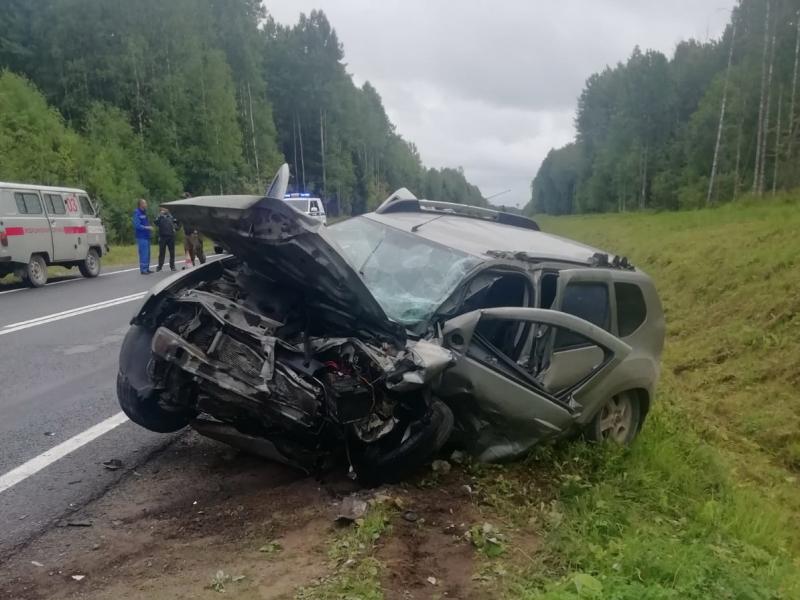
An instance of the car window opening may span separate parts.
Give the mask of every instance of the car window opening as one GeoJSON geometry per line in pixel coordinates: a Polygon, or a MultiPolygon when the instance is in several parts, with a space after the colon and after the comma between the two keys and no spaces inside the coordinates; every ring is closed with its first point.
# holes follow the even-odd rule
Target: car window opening
{"type": "MultiPolygon", "coordinates": [[[[522,307],[530,305],[530,297],[528,281],[525,277],[514,274],[504,274],[499,276],[485,288],[478,298],[472,298],[470,310],[500,307],[522,307]]],[[[520,349],[520,343],[525,337],[525,333],[528,329],[527,324],[512,320],[486,320],[482,319],[475,330],[479,335],[512,359],[516,359],[520,349]]]]}

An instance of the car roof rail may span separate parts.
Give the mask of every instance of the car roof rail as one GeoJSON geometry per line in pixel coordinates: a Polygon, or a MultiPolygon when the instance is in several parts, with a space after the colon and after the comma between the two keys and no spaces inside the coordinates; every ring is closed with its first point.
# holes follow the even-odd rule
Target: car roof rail
{"type": "Polygon", "coordinates": [[[540,231],[539,225],[533,219],[512,213],[504,212],[476,206],[454,203],[421,199],[416,198],[407,188],[401,188],[395,192],[374,211],[379,214],[417,212],[422,213],[432,213],[465,217],[486,220],[535,231],[540,231]]]}

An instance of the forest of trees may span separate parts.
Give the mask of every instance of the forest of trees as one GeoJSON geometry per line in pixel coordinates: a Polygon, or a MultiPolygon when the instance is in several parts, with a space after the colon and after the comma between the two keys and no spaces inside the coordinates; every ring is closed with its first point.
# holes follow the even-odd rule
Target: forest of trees
{"type": "Polygon", "coordinates": [[[635,49],[627,61],[590,76],[578,101],[575,141],[548,154],[533,181],[531,200],[523,211],[529,214],[696,208],[730,201],[746,193],[761,196],[800,186],[800,171],[797,167],[800,150],[800,99],[798,95],[798,51],[800,47],[800,0],[740,0],[721,39],[704,43],[693,40],[679,43],[671,59],[658,52],[635,49]]]}
{"type": "Polygon", "coordinates": [[[468,183],[461,169],[425,169],[414,145],[402,138],[388,118],[377,90],[369,82],[358,88],[345,68],[343,49],[331,24],[320,10],[302,16],[295,26],[278,25],[257,0],[10,0],[4,0],[0,18],[0,179],[84,187],[102,203],[104,218],[116,241],[130,239],[129,217],[137,197],[148,197],[152,205],[178,197],[185,190],[193,194],[261,192],[279,164],[286,160],[292,168],[295,189],[319,193],[341,214],[357,214],[374,207],[394,189],[404,186],[429,199],[485,205],[480,189],[468,183]]]}

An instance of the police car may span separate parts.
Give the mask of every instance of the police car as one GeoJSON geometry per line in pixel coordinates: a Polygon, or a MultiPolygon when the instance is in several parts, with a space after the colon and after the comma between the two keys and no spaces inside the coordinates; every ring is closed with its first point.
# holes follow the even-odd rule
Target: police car
{"type": "Polygon", "coordinates": [[[312,197],[310,193],[291,193],[285,195],[284,201],[297,211],[321,221],[324,225],[326,222],[326,214],[323,202],[319,197],[312,197]]]}
{"type": "Polygon", "coordinates": [[[0,182],[0,278],[13,273],[35,288],[47,284],[47,267],[52,264],[69,268],[77,266],[83,276],[92,278],[100,274],[101,258],[108,250],[106,231],[87,192],[80,189],[0,182]]]}

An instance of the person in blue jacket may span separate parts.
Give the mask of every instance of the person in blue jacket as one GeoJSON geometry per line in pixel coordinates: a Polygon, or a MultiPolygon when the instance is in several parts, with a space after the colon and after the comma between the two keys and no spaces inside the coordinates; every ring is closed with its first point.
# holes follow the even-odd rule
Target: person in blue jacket
{"type": "Polygon", "coordinates": [[[138,250],[141,274],[149,274],[153,272],[149,269],[150,258],[150,236],[153,228],[149,223],[147,213],[147,201],[144,199],[139,199],[137,208],[134,212],[132,221],[138,250]]]}

